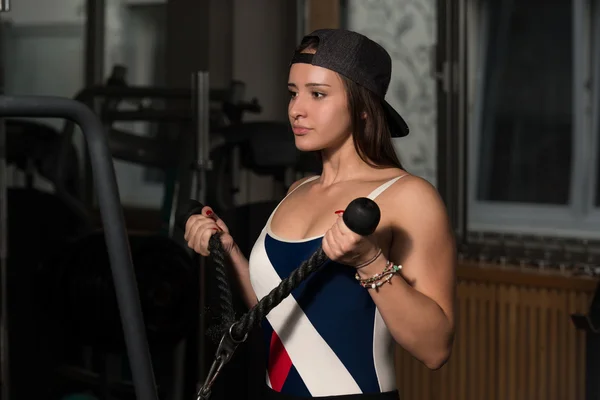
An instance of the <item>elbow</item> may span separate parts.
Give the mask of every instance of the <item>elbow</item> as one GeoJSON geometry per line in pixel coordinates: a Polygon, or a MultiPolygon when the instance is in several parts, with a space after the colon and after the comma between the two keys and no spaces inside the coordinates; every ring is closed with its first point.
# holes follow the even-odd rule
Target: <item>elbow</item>
{"type": "Polygon", "coordinates": [[[453,344],[453,335],[449,334],[440,344],[439,346],[432,346],[429,348],[433,349],[425,355],[422,360],[423,364],[429,369],[434,371],[438,370],[444,366],[449,360],[451,355],[453,344]]]}
{"type": "Polygon", "coordinates": [[[451,351],[449,348],[447,351],[433,353],[424,359],[422,361],[425,366],[429,369],[433,371],[438,370],[444,366],[448,361],[450,357],[451,351]]]}

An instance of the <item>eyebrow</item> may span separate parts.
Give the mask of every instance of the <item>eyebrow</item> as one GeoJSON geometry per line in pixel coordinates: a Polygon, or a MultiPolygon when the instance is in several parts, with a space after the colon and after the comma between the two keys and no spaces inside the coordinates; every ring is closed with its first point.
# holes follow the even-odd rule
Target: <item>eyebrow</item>
{"type": "MultiPolygon", "coordinates": [[[[305,84],[305,87],[317,87],[322,86],[331,87],[331,85],[323,83],[309,83],[305,84]]],[[[294,83],[290,83],[292,82],[288,83],[288,87],[292,87],[297,88],[297,85],[294,83]]]]}

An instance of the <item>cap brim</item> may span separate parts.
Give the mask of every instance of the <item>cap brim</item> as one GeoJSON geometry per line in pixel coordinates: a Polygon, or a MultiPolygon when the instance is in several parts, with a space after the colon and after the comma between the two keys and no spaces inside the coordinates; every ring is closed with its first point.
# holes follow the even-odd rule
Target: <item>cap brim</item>
{"type": "Polygon", "coordinates": [[[409,128],[406,122],[400,115],[387,101],[383,100],[382,102],[385,114],[389,124],[391,135],[393,137],[403,137],[409,135],[409,128]]]}

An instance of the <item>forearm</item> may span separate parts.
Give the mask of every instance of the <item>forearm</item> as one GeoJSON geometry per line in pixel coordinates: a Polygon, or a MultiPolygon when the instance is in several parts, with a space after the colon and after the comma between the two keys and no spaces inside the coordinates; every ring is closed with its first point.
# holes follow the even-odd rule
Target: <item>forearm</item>
{"type": "MultiPolygon", "coordinates": [[[[454,324],[435,301],[413,288],[400,274],[396,274],[389,282],[376,289],[368,288],[369,292],[385,322],[396,342],[431,369],[436,369],[442,366],[449,356],[452,344],[454,324]]],[[[375,262],[359,271],[359,277],[367,278],[383,271],[386,261],[381,257],[375,262]]]]}
{"type": "Polygon", "coordinates": [[[229,261],[232,267],[231,268],[242,294],[242,298],[249,309],[257,303],[257,297],[250,282],[249,269],[249,263],[247,259],[236,245],[235,245],[229,256],[229,261]]]}

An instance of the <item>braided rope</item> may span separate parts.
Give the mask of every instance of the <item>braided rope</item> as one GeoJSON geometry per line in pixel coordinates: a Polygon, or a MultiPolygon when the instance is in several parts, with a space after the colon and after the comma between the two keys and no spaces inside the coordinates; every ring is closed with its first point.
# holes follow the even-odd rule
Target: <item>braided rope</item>
{"type": "Polygon", "coordinates": [[[217,285],[219,292],[221,315],[221,322],[210,329],[212,336],[222,336],[235,323],[231,332],[233,340],[243,341],[246,336],[261,320],[296,288],[314,272],[318,270],[328,259],[320,247],[309,259],[305,261],[267,295],[262,298],[258,303],[235,322],[235,315],[231,298],[231,290],[225,272],[225,254],[218,233],[209,239],[209,251],[216,265],[217,277],[217,285]]]}
{"type": "Polygon", "coordinates": [[[305,261],[266,296],[261,299],[254,307],[241,317],[233,328],[232,335],[234,339],[239,340],[242,338],[274,308],[307,278],[311,274],[320,268],[328,258],[324,253],[320,247],[309,259],[305,261]]]}
{"type": "Polygon", "coordinates": [[[221,338],[224,332],[228,330],[231,325],[235,322],[235,312],[233,304],[233,299],[232,292],[230,287],[226,269],[226,254],[222,246],[220,238],[221,234],[218,233],[211,236],[209,240],[209,250],[213,260],[216,264],[215,273],[216,286],[218,291],[217,295],[218,305],[214,308],[220,311],[213,317],[218,321],[207,330],[207,334],[216,342],[221,338]]]}

